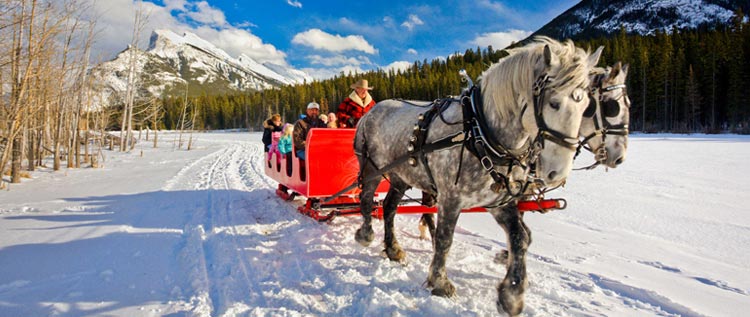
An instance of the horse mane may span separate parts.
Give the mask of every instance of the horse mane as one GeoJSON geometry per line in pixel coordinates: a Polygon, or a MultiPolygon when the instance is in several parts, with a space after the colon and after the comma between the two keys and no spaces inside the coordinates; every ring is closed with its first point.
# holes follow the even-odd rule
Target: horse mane
{"type": "Polygon", "coordinates": [[[587,60],[589,53],[580,48],[577,48],[570,39],[562,43],[547,37],[537,36],[532,42],[524,46],[508,50],[509,55],[492,65],[482,73],[479,79],[481,90],[484,96],[484,106],[495,104],[501,118],[510,118],[520,113],[520,105],[516,100],[519,95],[527,102],[532,102],[532,89],[533,83],[536,79],[534,72],[537,65],[543,62],[545,45],[549,46],[553,55],[557,56],[559,63],[549,73],[553,77],[546,87],[560,91],[571,91],[576,88],[588,86],[589,77],[589,67],[587,60]]]}

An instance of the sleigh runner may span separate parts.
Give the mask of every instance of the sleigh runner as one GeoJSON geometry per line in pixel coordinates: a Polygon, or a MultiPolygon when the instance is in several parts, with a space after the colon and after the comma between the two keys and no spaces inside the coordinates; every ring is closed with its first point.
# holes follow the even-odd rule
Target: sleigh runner
{"type": "MultiPolygon", "coordinates": [[[[360,191],[356,185],[359,171],[359,164],[353,150],[354,129],[332,129],[316,128],[309,131],[306,150],[307,160],[300,160],[296,155],[294,150],[287,156],[283,156],[278,159],[274,156],[265,165],[265,174],[279,183],[276,194],[283,199],[292,200],[298,195],[306,198],[305,204],[297,208],[299,212],[321,222],[328,221],[338,216],[361,215],[359,195],[360,191]]],[[[517,205],[520,212],[535,211],[544,212],[566,208],[565,199],[545,199],[539,200],[520,201],[517,205]]],[[[396,212],[402,214],[416,214],[437,213],[437,207],[422,205],[417,199],[403,199],[396,212]]],[[[383,178],[376,191],[376,197],[372,215],[381,219],[383,213],[382,201],[388,190],[388,179],[383,178]]],[[[462,212],[486,212],[485,208],[479,206],[462,210],[462,212]]]]}

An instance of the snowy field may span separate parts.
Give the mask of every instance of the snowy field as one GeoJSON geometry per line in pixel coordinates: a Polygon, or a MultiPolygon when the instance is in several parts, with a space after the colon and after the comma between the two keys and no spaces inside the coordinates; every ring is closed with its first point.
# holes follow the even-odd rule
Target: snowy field
{"type": "MultiPolygon", "coordinates": [[[[417,216],[397,216],[397,235],[408,254],[406,266],[382,258],[380,245],[363,248],[352,237],[361,220],[357,217],[340,218],[323,225],[297,213],[295,203],[282,201],[274,195],[276,183],[263,174],[260,134],[238,133],[199,134],[193,151],[173,149],[170,136],[160,135],[161,147],[157,150],[143,140],[132,153],[107,152],[103,168],[33,172],[33,178],[0,192],[0,317],[23,316],[495,316],[496,287],[506,270],[493,259],[505,246],[505,235],[488,214],[462,214],[448,264],[448,273],[457,288],[457,296],[449,299],[432,296],[423,285],[431,256],[431,242],[418,240],[417,216]]],[[[547,197],[566,197],[570,208],[546,214],[526,214],[526,221],[534,236],[528,258],[529,287],[526,293],[525,316],[743,316],[750,310],[750,164],[750,137],[726,136],[633,135],[625,164],[615,170],[573,171],[566,187],[547,197]]],[[[382,241],[382,223],[375,221],[376,241],[382,241]]],[[[578,159],[577,166],[590,164],[590,155],[578,159]]]]}

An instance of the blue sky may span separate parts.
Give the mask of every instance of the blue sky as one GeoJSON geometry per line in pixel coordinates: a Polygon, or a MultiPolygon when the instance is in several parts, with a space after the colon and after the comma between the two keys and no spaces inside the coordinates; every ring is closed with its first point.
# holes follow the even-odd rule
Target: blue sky
{"type": "MultiPolygon", "coordinates": [[[[511,42],[523,38],[578,2],[577,0],[502,1],[498,0],[370,1],[251,0],[247,1],[221,0],[202,1],[184,0],[144,0],[142,6],[149,13],[148,24],[141,35],[139,47],[146,48],[151,30],[163,28],[180,33],[193,32],[236,57],[242,52],[260,62],[272,62],[304,70],[317,78],[327,78],[341,71],[365,71],[378,68],[403,67],[416,60],[430,60],[477,46],[503,48],[511,42]]],[[[102,35],[96,47],[104,59],[111,58],[129,44],[135,9],[140,1],[126,0],[100,0],[95,3],[102,35]]]]}

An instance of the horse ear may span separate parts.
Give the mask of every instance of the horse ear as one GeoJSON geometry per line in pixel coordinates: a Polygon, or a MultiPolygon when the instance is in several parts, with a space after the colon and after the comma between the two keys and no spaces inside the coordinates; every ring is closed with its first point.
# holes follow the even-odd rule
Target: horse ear
{"type": "Polygon", "coordinates": [[[601,46],[597,48],[597,49],[593,54],[589,55],[588,62],[590,67],[596,67],[596,65],[597,65],[602,52],[604,47],[602,46],[601,46]]]}
{"type": "Polygon", "coordinates": [[[620,72],[622,68],[622,66],[621,62],[618,61],[614,66],[609,76],[610,78],[614,78],[617,77],[620,72]]]}
{"type": "Polygon", "coordinates": [[[622,67],[622,73],[626,75],[627,75],[629,67],[629,64],[624,64],[622,67]]]}
{"type": "Polygon", "coordinates": [[[545,66],[551,66],[552,62],[552,54],[551,50],[548,45],[545,45],[544,48],[544,52],[545,66]]]}

